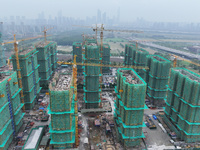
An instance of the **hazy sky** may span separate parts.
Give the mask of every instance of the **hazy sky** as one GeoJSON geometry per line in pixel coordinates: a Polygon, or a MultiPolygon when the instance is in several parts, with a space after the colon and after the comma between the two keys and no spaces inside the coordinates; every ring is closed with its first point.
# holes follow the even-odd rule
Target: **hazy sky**
{"type": "Polygon", "coordinates": [[[107,16],[112,16],[117,14],[118,7],[120,7],[120,20],[123,21],[134,20],[137,18],[143,18],[149,21],[158,21],[181,22],[200,22],[200,0],[0,0],[1,4],[0,13],[0,17],[19,16],[25,16],[29,18],[33,17],[36,18],[40,12],[44,11],[46,17],[49,17],[49,15],[56,16],[58,11],[62,9],[63,16],[81,18],[86,18],[86,16],[93,16],[97,14],[97,10],[99,9],[103,12],[105,11],[107,14],[107,16]]]}

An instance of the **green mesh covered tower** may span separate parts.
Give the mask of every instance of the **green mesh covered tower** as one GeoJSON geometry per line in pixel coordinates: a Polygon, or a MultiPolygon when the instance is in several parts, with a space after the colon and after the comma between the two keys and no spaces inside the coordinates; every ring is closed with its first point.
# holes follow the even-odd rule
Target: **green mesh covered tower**
{"type": "MultiPolygon", "coordinates": [[[[50,50],[52,49],[52,45],[56,46],[54,42],[41,42],[36,45],[36,48],[38,52],[38,64],[40,65],[39,70],[39,77],[41,78],[40,82],[40,86],[45,89],[47,89],[49,85],[49,81],[53,72],[53,71],[55,64],[56,60],[52,60],[52,55],[56,55],[55,48],[54,50],[50,50]]],[[[54,59],[57,59],[57,56],[55,56],[56,58],[54,59]]]]}
{"type": "Polygon", "coordinates": [[[124,61],[124,65],[129,66],[129,65],[133,65],[133,60],[134,60],[133,56],[133,52],[136,51],[136,46],[133,44],[126,44],[125,47],[125,52],[124,61]]]}
{"type": "MultiPolygon", "coordinates": [[[[35,50],[37,49],[31,48],[30,48],[23,51],[19,52],[19,60],[21,71],[22,81],[23,91],[24,97],[25,109],[28,110],[32,109],[34,107],[37,97],[40,92],[41,89],[39,81],[40,83],[40,81],[38,69],[40,65],[39,66],[37,58],[38,56],[38,51],[35,50]]],[[[17,70],[16,58],[15,55],[12,55],[13,66],[13,70],[17,70]]]]}
{"type": "Polygon", "coordinates": [[[55,42],[51,42],[50,48],[51,50],[51,57],[52,67],[52,71],[55,71],[57,67],[57,58],[58,60],[57,55],[57,43],[55,42]]]}
{"type": "Polygon", "coordinates": [[[1,45],[2,41],[2,37],[1,39],[2,36],[1,31],[0,29],[0,67],[2,67],[6,65],[6,59],[5,58],[3,46],[1,45]]]}
{"type": "Polygon", "coordinates": [[[0,102],[1,100],[0,107],[0,149],[3,150],[8,150],[8,148],[14,136],[15,137],[16,136],[19,130],[23,123],[22,117],[23,119],[24,114],[21,109],[23,106],[20,101],[20,94],[19,94],[21,90],[18,86],[18,84],[17,73],[12,71],[13,72],[7,71],[9,72],[0,72],[0,102]]]}
{"type": "MultiPolygon", "coordinates": [[[[102,63],[105,65],[110,65],[110,45],[108,44],[103,44],[103,49],[102,60],[103,58],[102,63]]],[[[105,74],[109,74],[110,72],[110,67],[102,67],[102,73],[105,74]]]]}
{"type": "Polygon", "coordinates": [[[166,122],[170,122],[175,126],[174,130],[180,138],[186,142],[190,143],[191,142],[200,142],[200,76],[184,68],[173,68],[172,70],[171,68],[171,73],[169,85],[169,89],[167,97],[166,105],[165,110],[165,118],[166,122]],[[178,130],[179,132],[176,131],[178,130]]]}
{"type": "Polygon", "coordinates": [[[63,149],[72,148],[74,143],[75,143],[75,125],[74,104],[73,82],[72,75],[70,75],[62,73],[55,73],[53,80],[49,87],[50,98],[49,113],[51,116],[51,122],[49,126],[50,137],[51,139],[50,144],[56,149],[63,149]]]}
{"type": "Polygon", "coordinates": [[[150,69],[146,70],[144,68],[145,76],[144,74],[144,79],[146,82],[148,86],[147,89],[147,95],[154,106],[158,106],[163,107],[165,104],[166,95],[168,88],[168,84],[169,74],[171,66],[171,61],[168,60],[158,55],[148,55],[146,58],[146,66],[150,69]]]}
{"type": "Polygon", "coordinates": [[[142,78],[132,69],[118,69],[117,74],[117,85],[115,89],[117,96],[115,103],[115,111],[114,115],[116,124],[116,129],[119,141],[126,147],[134,147],[140,145],[141,139],[141,138],[145,138],[141,128],[145,126],[143,119],[144,109],[146,109],[145,101],[146,89],[146,84],[142,78]]]}
{"type": "MultiPolygon", "coordinates": [[[[145,67],[146,65],[146,56],[150,53],[145,50],[141,48],[136,49],[136,46],[133,44],[126,44],[125,46],[125,50],[124,65],[128,65],[128,66],[132,65],[136,67],[145,67]]],[[[138,74],[139,75],[143,78],[145,73],[143,69],[135,69],[135,70],[138,74]]]]}
{"type": "MultiPolygon", "coordinates": [[[[99,81],[100,71],[100,67],[96,66],[85,66],[83,67],[84,71],[83,73],[85,77],[84,84],[84,97],[85,105],[86,109],[94,108],[98,108],[101,100],[100,99],[100,93],[101,91],[99,81]]],[[[99,64],[100,62],[100,49],[98,45],[94,43],[90,44],[88,42],[85,46],[85,53],[83,56],[83,62],[86,63],[90,63],[99,64]]]]}
{"type": "MultiPolygon", "coordinates": [[[[77,63],[82,63],[82,43],[80,42],[74,42],[73,45],[73,59],[75,54],[77,56],[76,59],[77,63]]],[[[77,72],[80,74],[82,74],[83,71],[82,66],[78,65],[77,66],[77,72]]]]}

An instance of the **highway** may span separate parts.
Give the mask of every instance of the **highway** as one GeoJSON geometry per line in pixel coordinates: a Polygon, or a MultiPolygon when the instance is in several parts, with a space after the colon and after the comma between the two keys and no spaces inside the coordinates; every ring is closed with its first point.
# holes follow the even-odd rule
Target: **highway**
{"type": "Polygon", "coordinates": [[[138,41],[138,43],[143,45],[159,49],[165,51],[178,55],[182,57],[185,56],[183,57],[192,59],[196,58],[200,60],[200,55],[194,54],[187,52],[182,51],[170,48],[162,46],[148,42],[142,42],[138,41]]]}

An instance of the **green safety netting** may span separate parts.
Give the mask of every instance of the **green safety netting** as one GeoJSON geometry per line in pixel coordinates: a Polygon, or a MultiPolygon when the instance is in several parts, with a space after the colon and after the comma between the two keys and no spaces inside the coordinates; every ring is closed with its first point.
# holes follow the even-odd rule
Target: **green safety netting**
{"type": "MultiPolygon", "coordinates": [[[[80,42],[73,42],[73,58],[75,54],[76,56],[77,54],[76,61],[78,63],[82,63],[82,43],[80,42]]],[[[82,72],[82,66],[79,66],[78,64],[77,68],[77,72],[82,72]]]]}
{"type": "MultiPolygon", "coordinates": [[[[102,57],[103,55],[102,59],[102,63],[105,65],[111,64],[110,63],[110,54],[111,56],[110,51],[110,45],[108,44],[103,44],[103,52],[102,57]]],[[[102,73],[109,73],[110,67],[102,67],[102,73]]]]}
{"type": "MultiPolygon", "coordinates": [[[[83,73],[85,77],[84,84],[84,98],[83,98],[86,104],[86,108],[97,108],[99,107],[100,99],[100,89],[99,80],[99,76],[101,76],[100,71],[100,67],[96,66],[84,66],[82,67],[84,71],[83,73]]],[[[90,63],[99,64],[100,62],[100,47],[96,45],[86,45],[85,48],[85,53],[83,56],[83,62],[86,63],[90,63]]]]}
{"type": "Polygon", "coordinates": [[[181,139],[186,141],[187,142],[195,142],[199,141],[200,137],[200,131],[199,127],[200,123],[200,111],[199,98],[199,94],[200,86],[199,88],[200,77],[199,75],[192,72],[184,68],[172,68],[171,70],[171,74],[169,84],[169,89],[166,103],[167,105],[165,109],[165,113],[167,117],[171,119],[175,124],[180,133],[180,135],[179,133],[181,139]]]}
{"type": "Polygon", "coordinates": [[[146,91],[146,84],[142,78],[132,69],[128,69],[124,68],[122,69],[118,69],[117,72],[117,86],[115,87],[115,91],[117,95],[114,106],[115,106],[115,112],[114,117],[115,115],[116,122],[119,126],[117,130],[118,133],[121,138],[123,143],[126,143],[127,146],[135,146],[139,144],[140,142],[139,138],[143,138],[144,136],[142,132],[142,127],[144,127],[143,119],[144,109],[148,109],[144,103],[146,91]],[[126,81],[126,77],[124,76],[124,72],[131,74],[137,82],[133,83],[135,84],[126,81]]]}
{"type": "Polygon", "coordinates": [[[74,114],[75,112],[74,108],[75,106],[74,97],[75,99],[73,83],[72,81],[69,89],[67,90],[62,90],[60,91],[54,90],[54,88],[56,84],[57,83],[53,82],[50,85],[50,91],[49,89],[50,97],[50,104],[48,108],[49,111],[48,112],[51,116],[51,122],[49,126],[50,128],[49,133],[50,131],[50,136],[51,140],[50,144],[53,144],[55,149],[55,147],[60,148],[64,148],[71,147],[74,142],[75,130],[75,118],[74,114]]]}
{"type": "Polygon", "coordinates": [[[50,89],[50,108],[52,112],[58,112],[69,111],[71,110],[71,106],[73,101],[73,87],[69,87],[71,88],[69,90],[61,91],[54,91],[50,89]]]}

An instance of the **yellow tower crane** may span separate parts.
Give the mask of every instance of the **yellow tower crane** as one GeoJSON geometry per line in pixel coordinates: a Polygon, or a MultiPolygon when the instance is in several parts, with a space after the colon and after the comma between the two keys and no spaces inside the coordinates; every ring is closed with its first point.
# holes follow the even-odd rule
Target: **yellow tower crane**
{"type": "MultiPolygon", "coordinates": [[[[108,67],[125,68],[142,69],[149,69],[148,67],[138,66],[132,66],[116,65],[105,65],[101,64],[89,63],[77,63],[76,61],[76,57],[78,56],[74,55],[74,59],[73,62],[68,62],[58,61],[57,63],[61,65],[63,64],[64,65],[72,65],[73,67],[73,80],[74,86],[75,102],[75,113],[76,125],[75,125],[76,127],[75,140],[76,138],[75,143],[76,147],[80,146],[79,145],[78,128],[78,114],[77,101],[78,103],[77,96],[77,65],[86,66],[91,66],[104,67],[108,67]]],[[[101,87],[102,89],[102,84],[101,87]]],[[[120,92],[122,92],[121,90],[120,92]]]]}
{"type": "MultiPolygon", "coordinates": [[[[96,24],[96,28],[90,27],[88,28],[92,28],[94,32],[95,30],[96,34],[96,40],[97,38],[97,31],[100,31],[100,42],[101,40],[100,50],[101,58],[102,58],[103,52],[103,33],[104,31],[113,32],[118,32],[133,33],[143,33],[142,31],[132,30],[121,30],[105,29],[102,23],[101,26],[102,27],[98,27],[96,24]]],[[[100,86],[102,92],[102,82],[103,78],[104,77],[100,76],[100,86]]],[[[103,64],[103,59],[101,59],[100,63],[101,63],[102,66],[103,64]]],[[[102,100],[102,94],[101,92],[100,96],[101,102],[102,100]]],[[[102,67],[100,67],[100,71],[102,75],[102,67]]],[[[82,26],[84,27],[88,27],[89,26],[82,26]]],[[[102,103],[99,104],[102,105],[102,103]]],[[[101,105],[100,107],[102,107],[101,105]]]]}
{"type": "Polygon", "coordinates": [[[44,32],[45,44],[47,41],[47,31],[53,29],[54,27],[46,29],[46,27],[43,28],[45,29],[41,32],[44,32]]]}
{"type": "Polygon", "coordinates": [[[174,57],[173,63],[173,67],[176,67],[177,65],[177,59],[179,59],[183,61],[185,61],[189,63],[200,67],[200,64],[198,63],[193,62],[187,59],[181,57],[174,54],[169,54],[169,55],[174,57]]]}
{"type": "MultiPolygon", "coordinates": [[[[12,44],[13,42],[14,46],[15,55],[16,59],[17,71],[19,86],[20,88],[23,89],[22,82],[21,70],[19,61],[18,50],[18,43],[22,41],[30,40],[40,38],[44,36],[33,37],[19,40],[16,40],[16,36],[14,33],[14,41],[11,41],[2,43],[2,45],[8,44],[12,44]]],[[[25,104],[24,103],[24,99],[23,90],[22,90],[20,92],[21,103],[25,104]]],[[[23,106],[23,111],[25,111],[25,106],[23,106]]]]}
{"type": "MultiPolygon", "coordinates": [[[[123,32],[138,33],[142,33],[142,31],[130,30],[120,30],[104,29],[103,23],[100,28],[99,28],[96,23],[96,28],[88,26],[73,25],[73,26],[80,27],[92,28],[95,33],[96,39],[97,41],[97,34],[99,30],[100,32],[100,41],[101,39],[100,51],[101,57],[102,58],[103,52],[103,31],[114,32],[123,32]]],[[[142,68],[142,69],[145,67],[139,67],[131,66],[133,67],[127,66],[119,66],[107,65],[103,65],[102,61],[103,60],[101,59],[100,64],[96,64],[80,63],[76,63],[76,55],[75,57],[74,55],[74,61],[75,63],[65,62],[56,62],[59,64],[64,64],[76,66],[78,65],[91,66],[97,66],[101,67],[100,69],[101,75],[102,73],[102,67],[110,67],[127,68],[125,67],[130,68],[138,68],[136,69],[142,68]]],[[[76,146],[80,145],[79,144],[78,135],[78,127],[76,130],[76,146]]],[[[104,77],[100,76],[100,86],[102,92],[102,82],[103,78],[104,77]]],[[[83,35],[83,45],[85,44],[84,33],[83,35]]],[[[75,69],[72,69],[75,71],[76,70],[76,74],[74,71],[73,74],[76,75],[77,75],[77,70],[75,69]]],[[[100,96],[101,102],[102,100],[102,94],[101,92],[100,96]]],[[[78,117],[76,121],[76,127],[78,123],[78,117]]],[[[77,78],[73,77],[75,78],[73,79],[77,81],[77,78]]],[[[100,103],[100,107],[102,107],[102,103],[100,103]]],[[[82,50],[83,52],[84,54],[84,50],[82,50]]],[[[75,109],[77,109],[76,107],[75,109]]],[[[77,92],[76,93],[77,95],[77,92]]]]}

